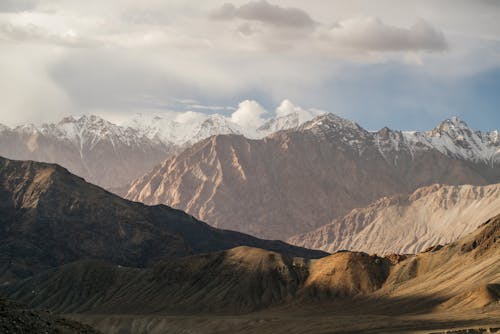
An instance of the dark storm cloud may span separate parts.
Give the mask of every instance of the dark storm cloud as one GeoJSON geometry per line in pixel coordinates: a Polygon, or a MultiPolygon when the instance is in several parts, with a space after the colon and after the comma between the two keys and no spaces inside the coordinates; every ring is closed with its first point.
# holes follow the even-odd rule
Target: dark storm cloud
{"type": "Polygon", "coordinates": [[[328,35],[332,43],[364,51],[377,51],[381,52],[400,51],[442,51],[446,49],[448,45],[444,33],[436,29],[427,22],[423,20],[419,20],[409,28],[404,28],[388,25],[376,18],[369,18],[360,20],[353,20],[342,22],[331,29],[328,35]]]}
{"type": "Polygon", "coordinates": [[[271,25],[284,27],[299,28],[310,28],[314,27],[315,23],[308,13],[301,9],[290,7],[283,7],[271,4],[264,0],[262,1],[256,1],[247,3],[238,7],[230,3],[226,3],[211,13],[211,17],[215,19],[227,20],[237,18],[246,20],[257,21],[271,25]]]}

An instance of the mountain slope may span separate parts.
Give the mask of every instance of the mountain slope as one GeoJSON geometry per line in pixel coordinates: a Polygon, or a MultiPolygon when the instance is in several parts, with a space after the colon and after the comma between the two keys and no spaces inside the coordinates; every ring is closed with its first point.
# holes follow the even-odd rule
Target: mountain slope
{"type": "Polygon", "coordinates": [[[352,209],[365,206],[383,196],[411,192],[420,187],[434,183],[483,185],[500,181],[500,165],[459,159],[427,146],[418,149],[406,140],[404,134],[386,129],[376,133],[368,132],[355,123],[330,114],[324,114],[292,130],[278,132],[261,140],[252,140],[236,135],[215,136],[194,145],[176,156],[169,158],[142,177],[133,182],[127,194],[127,198],[149,204],[163,203],[183,210],[218,227],[237,230],[267,238],[284,238],[310,231],[346,214],[352,209]]]}
{"type": "Polygon", "coordinates": [[[410,195],[399,195],[383,198],[362,209],[355,209],[345,216],[315,230],[307,233],[289,238],[287,242],[304,247],[332,252],[341,249],[346,249],[380,254],[397,253],[417,253],[433,245],[449,243],[474,230],[479,223],[494,215],[500,207],[500,184],[485,186],[456,186],[434,185],[418,189],[410,195]]]}
{"type": "Polygon", "coordinates": [[[500,216],[496,216],[469,235],[445,247],[413,256],[383,258],[355,252],[340,252],[321,259],[309,260],[284,256],[278,253],[246,247],[170,260],[149,269],[122,268],[94,262],[78,262],[45,272],[18,283],[5,285],[0,289],[12,297],[34,306],[47,308],[60,312],[85,312],[95,314],[171,314],[240,314],[271,307],[286,307],[287,313],[308,312],[311,307],[325,311],[341,310],[346,314],[358,313],[396,315],[445,310],[461,307],[466,311],[487,307],[498,310],[498,296],[495,292],[500,281],[500,216]]]}
{"type": "Polygon", "coordinates": [[[48,312],[28,310],[24,308],[20,305],[11,301],[0,298],[0,331],[3,333],[54,333],[77,334],[99,334],[100,332],[87,325],[81,324],[75,321],[55,316],[48,312]]]}
{"type": "Polygon", "coordinates": [[[161,259],[220,250],[245,245],[280,251],[289,254],[309,257],[324,256],[325,253],[307,250],[277,241],[266,241],[236,232],[215,229],[180,211],[164,206],[150,207],[122,199],[69,173],[66,169],[56,165],[26,161],[14,161],[0,158],[0,275],[5,279],[12,277],[25,277],[44,269],[83,259],[105,260],[115,264],[138,267],[147,266],[161,259]]]}

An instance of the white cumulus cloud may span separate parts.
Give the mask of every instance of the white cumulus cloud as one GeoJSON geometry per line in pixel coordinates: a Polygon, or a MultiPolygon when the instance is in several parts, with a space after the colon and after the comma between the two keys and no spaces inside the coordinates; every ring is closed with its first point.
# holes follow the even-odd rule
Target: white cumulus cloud
{"type": "Polygon", "coordinates": [[[245,100],[239,104],[237,110],[231,114],[231,121],[237,124],[243,128],[252,129],[252,128],[256,129],[257,128],[264,123],[265,120],[262,116],[266,114],[267,112],[259,103],[253,100],[245,100]]]}

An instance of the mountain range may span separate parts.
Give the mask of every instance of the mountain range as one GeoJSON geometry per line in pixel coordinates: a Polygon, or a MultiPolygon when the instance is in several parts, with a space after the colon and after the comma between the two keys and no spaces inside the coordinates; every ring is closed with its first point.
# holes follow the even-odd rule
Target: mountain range
{"type": "Polygon", "coordinates": [[[110,190],[118,191],[169,156],[188,146],[213,135],[226,134],[244,134],[250,137],[261,138],[273,132],[297,126],[309,118],[300,111],[293,111],[293,105],[288,106],[289,102],[284,101],[293,113],[282,116],[277,116],[268,120],[258,128],[253,129],[243,128],[226,117],[218,114],[199,116],[189,120],[177,121],[159,116],[144,114],[136,114],[121,125],[114,124],[98,116],[69,116],[56,123],[39,125],[26,124],[11,128],[0,124],[0,155],[8,158],[22,160],[33,160],[60,164],[89,181],[110,190]]]}
{"type": "Polygon", "coordinates": [[[125,197],[149,204],[163,203],[185,211],[217,227],[237,230],[266,238],[286,238],[313,230],[347,214],[350,210],[363,207],[384,196],[411,193],[420,187],[437,183],[456,185],[464,184],[483,185],[500,182],[500,148],[497,131],[480,132],[470,129],[464,121],[454,118],[445,121],[429,132],[409,132],[393,131],[385,128],[377,132],[369,132],[355,123],[331,114],[323,114],[295,128],[276,132],[262,139],[249,139],[240,135],[217,135],[204,140],[167,159],[133,183],[125,197]]]}
{"type": "Polygon", "coordinates": [[[216,229],[182,212],[163,205],[151,207],[125,200],[83,180],[57,165],[28,161],[16,161],[0,158],[0,281],[4,282],[30,276],[42,270],[79,260],[99,260],[122,266],[143,267],[151,265],[163,259],[228,249],[238,246],[249,246],[278,251],[293,256],[320,257],[328,254],[292,246],[280,241],[267,241],[237,232],[216,229]]]}
{"type": "MultiPolygon", "coordinates": [[[[384,256],[356,251],[337,250],[334,254],[289,245],[280,241],[262,240],[242,233],[214,228],[181,211],[162,205],[151,206],[126,200],[86,181],[58,165],[31,161],[16,161],[0,157],[0,295],[24,304],[28,310],[0,298],[0,329],[6,331],[33,330],[97,333],[89,325],[105,333],[163,333],[167,331],[242,333],[337,332],[408,332],[482,326],[498,328],[500,292],[500,217],[498,213],[498,186],[431,186],[417,190],[411,196],[400,195],[382,199],[371,206],[374,210],[355,214],[358,219],[344,225],[349,232],[352,224],[372,230],[366,245],[395,243],[391,226],[401,224],[400,233],[424,240],[440,240],[442,230],[457,229],[452,238],[469,233],[444,245],[434,244],[418,254],[388,254],[384,256]],[[412,210],[429,214],[411,221],[412,210]],[[363,216],[376,218],[383,211],[387,219],[362,220],[363,216]],[[41,310],[64,314],[64,318],[41,310]],[[389,240],[376,239],[386,233],[389,240]]],[[[355,246],[357,241],[348,234],[345,238],[355,246]]]]}
{"type": "Polygon", "coordinates": [[[370,253],[383,254],[396,253],[400,254],[421,252],[428,248],[439,244],[443,245],[452,242],[476,229],[478,224],[495,215],[500,207],[500,184],[484,186],[458,185],[459,186],[435,185],[423,187],[408,195],[400,194],[382,198],[364,208],[353,210],[345,216],[315,230],[307,233],[289,238],[287,242],[304,247],[314,249],[321,249],[329,252],[333,252],[344,249],[353,249],[370,253]]]}
{"type": "Polygon", "coordinates": [[[483,132],[474,130],[458,118],[447,119],[428,132],[396,131],[384,128],[376,132],[367,131],[357,124],[330,113],[323,113],[315,118],[289,103],[283,107],[286,111],[255,128],[244,129],[227,117],[217,114],[185,120],[173,120],[155,116],[137,115],[119,126],[96,116],[68,117],[56,124],[26,125],[14,128],[0,127],[0,154],[17,159],[56,162],[90,182],[133,200],[151,204],[165,204],[184,211],[216,227],[241,231],[268,239],[284,239],[312,231],[349,213],[352,209],[364,207],[384,196],[411,193],[420,187],[437,183],[455,185],[463,184],[482,185],[500,182],[500,147],[498,131],[483,132]]]}
{"type": "Polygon", "coordinates": [[[394,255],[383,257],[356,252],[339,252],[320,259],[310,260],[250,247],[239,247],[224,251],[169,260],[147,269],[126,268],[95,261],[76,262],[40,273],[31,278],[0,287],[1,292],[32,307],[49,309],[59,313],[72,313],[80,320],[94,325],[106,333],[121,333],[131,328],[136,332],[161,333],[166,330],[184,329],[202,327],[203,331],[259,333],[363,331],[374,332],[386,331],[399,332],[481,324],[498,325],[500,290],[499,244],[500,236],[500,215],[488,220],[472,233],[444,247],[437,247],[416,255],[394,255]]]}

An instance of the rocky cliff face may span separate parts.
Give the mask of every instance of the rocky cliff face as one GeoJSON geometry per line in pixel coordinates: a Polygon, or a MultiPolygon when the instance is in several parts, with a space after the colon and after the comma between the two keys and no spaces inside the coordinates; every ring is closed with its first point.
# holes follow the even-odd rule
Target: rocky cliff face
{"type": "Polygon", "coordinates": [[[241,233],[216,229],[178,210],[165,206],[149,207],[143,204],[131,202],[118,197],[73,175],[61,166],[34,162],[14,161],[0,158],[0,279],[7,280],[29,276],[41,270],[78,260],[88,259],[103,260],[114,264],[136,267],[144,267],[163,259],[231,248],[242,245],[257,247],[308,257],[325,256],[323,252],[311,251],[278,242],[261,240],[241,233]]]}
{"type": "Polygon", "coordinates": [[[482,185],[500,181],[500,168],[492,154],[491,160],[472,160],[449,154],[433,147],[409,141],[407,133],[384,129],[376,133],[368,132],[355,123],[330,114],[324,114],[292,130],[278,132],[261,140],[252,140],[236,135],[215,136],[192,146],[176,156],[168,159],[134,182],[128,192],[127,198],[150,204],[164,203],[183,210],[218,227],[238,230],[267,238],[286,238],[296,234],[310,231],[348,213],[353,208],[362,207],[384,196],[401,193],[409,193],[420,187],[434,183],[482,185]]]}
{"type": "Polygon", "coordinates": [[[472,231],[481,223],[495,214],[500,206],[500,184],[485,186],[472,186],[468,185],[456,186],[434,185],[422,188],[409,195],[399,195],[383,198],[362,209],[355,209],[345,216],[334,221],[314,231],[292,237],[287,241],[300,246],[332,252],[342,249],[346,249],[380,254],[397,253],[417,253],[433,245],[449,243],[472,231]]]}

